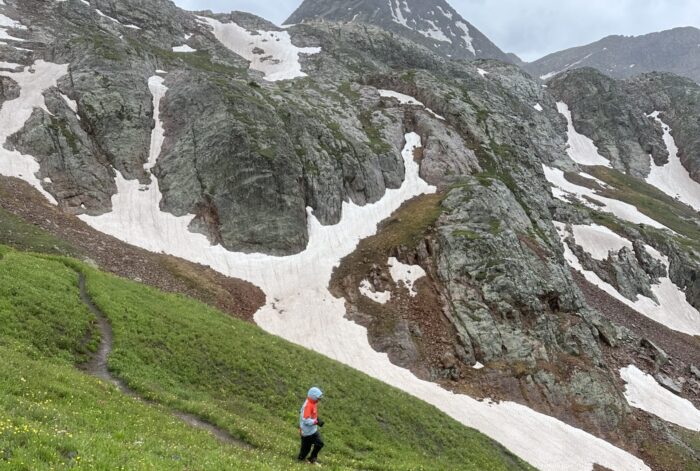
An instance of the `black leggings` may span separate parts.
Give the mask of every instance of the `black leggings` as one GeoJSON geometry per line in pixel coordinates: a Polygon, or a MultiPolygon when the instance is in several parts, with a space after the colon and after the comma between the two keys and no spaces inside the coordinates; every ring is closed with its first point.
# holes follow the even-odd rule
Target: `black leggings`
{"type": "Polygon", "coordinates": [[[320,451],[323,447],[324,443],[321,437],[320,433],[316,432],[315,434],[305,437],[301,436],[301,446],[298,458],[300,461],[304,460],[313,446],[313,450],[310,455],[309,460],[315,462],[320,451]]]}

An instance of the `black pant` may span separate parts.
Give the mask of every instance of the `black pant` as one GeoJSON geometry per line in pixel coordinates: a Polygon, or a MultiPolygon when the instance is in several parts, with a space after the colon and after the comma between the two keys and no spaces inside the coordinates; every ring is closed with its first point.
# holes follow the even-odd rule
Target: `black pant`
{"type": "Polygon", "coordinates": [[[309,458],[310,461],[315,462],[320,451],[323,447],[324,443],[319,432],[317,432],[314,434],[306,437],[302,436],[301,439],[301,446],[298,458],[300,461],[304,460],[313,446],[313,450],[309,458]]]}

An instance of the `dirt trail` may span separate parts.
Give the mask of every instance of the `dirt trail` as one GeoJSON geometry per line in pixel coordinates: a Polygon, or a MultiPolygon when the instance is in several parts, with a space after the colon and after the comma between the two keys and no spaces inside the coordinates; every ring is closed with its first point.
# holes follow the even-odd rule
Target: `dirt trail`
{"type": "MultiPolygon", "coordinates": [[[[158,405],[157,403],[146,399],[130,388],[121,380],[110,373],[108,367],[108,360],[113,348],[113,334],[111,326],[107,318],[101,310],[96,306],[87,292],[84,274],[79,273],[79,286],[81,300],[96,317],[101,339],[97,352],[93,355],[90,361],[83,365],[82,369],[88,373],[114,385],[123,393],[144,403],[152,405],[158,405]]],[[[227,432],[191,414],[171,409],[170,413],[192,427],[207,431],[224,443],[248,449],[253,449],[248,443],[233,437],[227,432]]]]}

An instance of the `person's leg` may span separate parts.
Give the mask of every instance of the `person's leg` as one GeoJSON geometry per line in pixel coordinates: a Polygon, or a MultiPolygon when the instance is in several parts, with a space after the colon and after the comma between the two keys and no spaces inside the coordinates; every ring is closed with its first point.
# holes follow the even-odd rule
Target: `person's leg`
{"type": "Polygon", "coordinates": [[[324,443],[320,434],[318,432],[312,436],[313,440],[313,450],[309,459],[309,461],[314,462],[316,461],[319,453],[324,446],[324,443]]]}
{"type": "Polygon", "coordinates": [[[313,442],[313,436],[305,437],[301,436],[301,443],[299,455],[297,460],[303,461],[309,453],[311,449],[313,442]]]}

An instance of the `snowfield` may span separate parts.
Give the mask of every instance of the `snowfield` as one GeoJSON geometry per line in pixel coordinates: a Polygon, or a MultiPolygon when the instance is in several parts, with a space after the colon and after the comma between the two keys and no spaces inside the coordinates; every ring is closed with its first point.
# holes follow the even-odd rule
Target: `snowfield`
{"type": "Polygon", "coordinates": [[[571,113],[567,104],[563,102],[557,102],[557,110],[566,118],[568,125],[567,133],[568,137],[568,147],[567,152],[570,158],[575,162],[582,165],[587,165],[591,166],[596,165],[611,167],[610,163],[607,159],[600,155],[597,148],[591,139],[577,132],[574,127],[571,113]]]}
{"type": "Polygon", "coordinates": [[[264,73],[266,80],[271,81],[287,80],[307,76],[302,72],[298,54],[316,54],[322,51],[320,47],[297,47],[292,44],[290,34],[286,31],[257,31],[257,35],[234,23],[223,23],[212,18],[204,17],[198,17],[201,22],[210,26],[216,38],[226,47],[237,54],[250,61],[250,68],[264,73]]]}
{"type": "Polygon", "coordinates": [[[692,207],[697,211],[700,211],[700,184],[691,178],[689,172],[682,164],[679,155],[679,150],[673,137],[671,128],[659,118],[660,112],[656,111],[648,116],[655,119],[661,126],[663,130],[663,139],[669,154],[669,162],[665,165],[660,167],[656,165],[651,156],[651,171],[646,180],[649,183],[670,196],[676,198],[692,207]]]}
{"type": "Polygon", "coordinates": [[[633,365],[620,369],[620,376],[626,383],[625,396],[630,406],[646,411],[666,421],[694,431],[700,431],[700,412],[691,402],[676,395],[664,388],[651,376],[643,372],[633,365]]]}
{"type": "MultiPolygon", "coordinates": [[[[650,286],[656,300],[640,295],[633,301],[623,296],[611,285],[603,280],[595,273],[584,268],[578,258],[564,241],[569,236],[573,237],[577,245],[581,247],[595,259],[602,260],[606,259],[609,251],[617,252],[623,247],[632,247],[630,241],[601,226],[573,226],[571,234],[563,223],[555,223],[563,244],[565,258],[571,267],[580,272],[590,282],[616,299],[645,316],[671,329],[691,335],[700,335],[700,313],[693,306],[689,304],[682,289],[674,284],[668,275],[659,279],[659,283],[650,286]]],[[[657,260],[664,264],[668,273],[669,263],[668,258],[650,246],[645,246],[648,253],[657,260]]]]}
{"type": "MultiPolygon", "coordinates": [[[[328,290],[332,271],[341,259],[354,251],[359,241],[374,234],[379,224],[410,198],[437,191],[419,177],[419,167],[413,157],[415,149],[421,145],[420,136],[409,132],[402,155],[405,167],[405,180],[399,189],[388,190],[381,201],[360,207],[350,202],[344,202],[341,222],[334,226],[322,226],[308,209],[309,243],[306,250],[293,256],[283,257],[228,252],[220,246],[212,246],[204,236],[190,232],[186,229],[193,216],[175,217],[159,210],[160,194],[156,177],[146,187],[117,175],[118,194],[113,197],[113,212],[98,217],[82,216],[83,220],[97,229],[152,251],[163,252],[208,265],[227,275],[247,280],[259,286],[267,295],[267,303],[255,316],[256,322],[267,331],[328,356],[409,393],[433,405],[467,426],[475,428],[501,443],[514,453],[543,471],[590,471],[595,463],[617,471],[637,471],[649,469],[640,459],[602,440],[553,418],[511,402],[493,403],[450,392],[433,383],[420,380],[409,371],[392,364],[386,354],[374,351],[368,341],[366,329],[345,318],[345,300],[334,298],[328,290]]],[[[13,74],[23,88],[20,98],[4,103],[0,115],[0,131],[6,138],[12,129],[19,129],[34,108],[43,106],[42,92],[67,71],[67,66],[36,62],[37,72],[30,77],[13,74]]],[[[156,126],[153,131],[148,161],[144,168],[150,169],[159,157],[163,139],[163,128],[159,118],[160,100],[166,91],[162,78],[154,75],[148,82],[153,98],[156,126]]],[[[6,162],[16,159],[33,163],[33,172],[38,167],[33,159],[2,150],[0,156],[0,172],[18,173],[6,162]]],[[[22,173],[21,177],[40,187],[32,171],[22,173]]]]}

